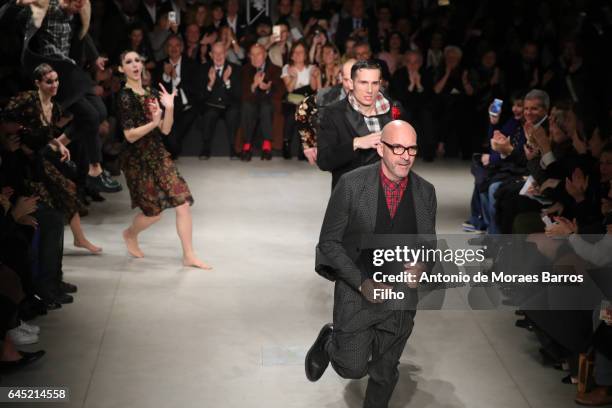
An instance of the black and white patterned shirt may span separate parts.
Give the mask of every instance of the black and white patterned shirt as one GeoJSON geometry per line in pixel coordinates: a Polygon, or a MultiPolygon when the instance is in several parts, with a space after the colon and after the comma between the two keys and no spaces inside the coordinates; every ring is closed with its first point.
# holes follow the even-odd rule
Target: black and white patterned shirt
{"type": "Polygon", "coordinates": [[[59,5],[59,0],[50,0],[48,10],[39,31],[41,45],[40,52],[43,56],[65,59],[69,59],[70,50],[72,35],[72,30],[71,23],[73,16],[65,12],[59,5]]]}
{"type": "MultiPolygon", "coordinates": [[[[370,132],[375,133],[380,132],[382,129],[380,121],[378,116],[387,113],[390,109],[390,102],[379,92],[375,99],[375,113],[371,116],[367,116],[363,115],[364,120],[370,132]]],[[[361,112],[359,104],[353,94],[349,92],[348,99],[350,104],[357,112],[361,112]]]]}

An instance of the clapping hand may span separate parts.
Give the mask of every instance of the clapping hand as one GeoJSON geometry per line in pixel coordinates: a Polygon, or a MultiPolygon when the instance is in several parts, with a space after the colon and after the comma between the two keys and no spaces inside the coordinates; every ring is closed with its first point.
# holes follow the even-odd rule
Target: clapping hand
{"type": "Polygon", "coordinates": [[[209,83],[208,81],[208,86],[211,87],[213,86],[216,80],[216,71],[214,67],[212,66],[211,66],[208,72],[208,77],[209,83]]]}
{"type": "Polygon", "coordinates": [[[572,221],[564,217],[553,217],[556,222],[546,227],[545,232],[546,236],[551,237],[556,237],[567,236],[573,233],[577,233],[577,223],[575,219],[572,221]]]}
{"type": "MultiPolygon", "coordinates": [[[[160,83],[159,82],[160,92],[160,99],[162,106],[166,109],[172,109],[174,106],[174,99],[177,94],[177,89],[175,88],[172,93],[168,93],[164,86],[160,83]]],[[[158,109],[159,107],[159,103],[158,105],[157,100],[155,100],[155,104],[156,102],[158,109]]]]}
{"type": "Polygon", "coordinates": [[[156,126],[160,124],[162,117],[163,112],[161,108],[157,99],[155,98],[151,98],[147,108],[148,108],[150,113],[152,122],[156,125],[156,126]]]}
{"type": "Polygon", "coordinates": [[[232,74],[232,68],[229,64],[223,72],[223,81],[225,82],[229,81],[232,74]]]}

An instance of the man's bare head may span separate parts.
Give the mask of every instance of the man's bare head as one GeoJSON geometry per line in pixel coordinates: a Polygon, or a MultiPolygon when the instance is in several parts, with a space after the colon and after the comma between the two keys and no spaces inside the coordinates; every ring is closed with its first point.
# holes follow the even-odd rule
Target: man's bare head
{"type": "Polygon", "coordinates": [[[385,125],[382,131],[381,142],[377,147],[378,153],[382,160],[382,170],[386,177],[393,181],[398,181],[408,176],[411,168],[414,163],[416,154],[418,150],[417,145],[417,137],[415,129],[407,122],[400,120],[394,120],[385,125]]]}

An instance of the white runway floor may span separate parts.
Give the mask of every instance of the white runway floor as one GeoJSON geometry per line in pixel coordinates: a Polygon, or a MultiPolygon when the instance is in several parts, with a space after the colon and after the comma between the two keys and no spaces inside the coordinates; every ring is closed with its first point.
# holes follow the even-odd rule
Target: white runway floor
{"type": "MultiPolygon", "coordinates": [[[[314,249],[330,189],[330,175],[311,168],[306,163],[275,158],[270,162],[232,163],[226,158],[214,158],[206,162],[183,157],[178,164],[194,195],[194,240],[199,254],[214,266],[213,272],[183,268],[180,263],[180,244],[175,232],[173,211],[166,211],[163,220],[141,236],[141,246],[147,257],[139,261],[128,257],[120,234],[132,218],[127,191],[107,197],[106,203],[92,205],[91,215],[83,220],[88,238],[105,249],[102,256],[90,256],[73,249],[71,233],[66,231],[65,279],[79,286],[75,302],[34,321],[42,327],[41,342],[26,349],[45,349],[48,355],[34,366],[2,379],[2,385],[53,385],[70,387],[71,402],[60,407],[227,408],[326,408],[359,407],[367,381],[347,381],[337,376],[331,367],[317,384],[306,381],[302,358],[324,322],[331,321],[332,284],[314,273],[314,249]]],[[[540,366],[537,341],[526,331],[514,327],[515,316],[511,312],[419,311],[400,369],[400,379],[390,406],[424,408],[573,408],[574,387],[561,384],[563,373],[540,366]]],[[[438,232],[457,233],[468,214],[472,180],[466,163],[418,163],[416,170],[436,186],[438,199],[438,232]]]]}

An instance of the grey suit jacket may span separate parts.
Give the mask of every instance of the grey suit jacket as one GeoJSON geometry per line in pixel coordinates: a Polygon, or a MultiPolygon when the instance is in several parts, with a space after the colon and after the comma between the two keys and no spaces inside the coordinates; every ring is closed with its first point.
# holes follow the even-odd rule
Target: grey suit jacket
{"type": "MultiPolygon", "coordinates": [[[[346,323],[356,313],[362,309],[363,297],[359,291],[362,281],[362,274],[356,262],[360,252],[360,240],[365,235],[373,234],[375,229],[380,182],[379,175],[381,162],[356,169],[342,176],[332,193],[325,215],[316,252],[316,261],[315,270],[324,277],[336,282],[334,309],[334,322],[342,321],[346,323]]],[[[437,204],[434,186],[412,171],[409,174],[409,182],[412,186],[413,195],[412,200],[415,212],[418,235],[435,235],[436,212],[437,204]]]]}

